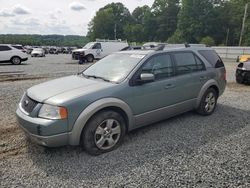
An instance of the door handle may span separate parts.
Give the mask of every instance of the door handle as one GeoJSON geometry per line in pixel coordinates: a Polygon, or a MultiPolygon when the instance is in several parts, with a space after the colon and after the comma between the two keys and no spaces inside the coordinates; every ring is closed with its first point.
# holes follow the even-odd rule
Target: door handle
{"type": "Polygon", "coordinates": [[[164,88],[167,89],[174,88],[176,86],[173,84],[167,84],[167,86],[166,84],[164,88]]]}

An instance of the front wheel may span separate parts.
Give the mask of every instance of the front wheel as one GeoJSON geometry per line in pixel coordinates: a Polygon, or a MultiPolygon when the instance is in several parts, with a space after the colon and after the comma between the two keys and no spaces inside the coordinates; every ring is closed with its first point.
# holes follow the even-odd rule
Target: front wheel
{"type": "Polygon", "coordinates": [[[202,115],[211,115],[214,111],[216,107],[217,103],[218,95],[214,88],[209,88],[204,94],[201,99],[199,107],[198,106],[197,112],[202,115]]]}
{"type": "Polygon", "coordinates": [[[87,55],[86,58],[88,62],[93,62],[94,60],[94,59],[93,55],[87,55]]]}
{"type": "Polygon", "coordinates": [[[117,148],[121,142],[124,136],[126,131],[124,118],[118,113],[114,111],[103,111],[93,116],[87,124],[83,131],[81,138],[81,143],[83,147],[86,151],[87,152],[92,155],[98,155],[107,152],[111,151],[117,148]]]}

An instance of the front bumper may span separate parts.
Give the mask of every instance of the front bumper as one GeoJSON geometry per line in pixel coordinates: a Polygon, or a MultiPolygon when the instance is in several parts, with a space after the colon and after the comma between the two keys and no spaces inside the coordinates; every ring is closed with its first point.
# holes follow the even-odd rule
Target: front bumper
{"type": "Polygon", "coordinates": [[[56,147],[61,146],[68,145],[69,135],[71,133],[65,133],[55,134],[47,136],[43,135],[44,130],[49,127],[57,124],[56,122],[52,120],[48,120],[40,118],[33,118],[29,116],[22,112],[22,111],[19,106],[16,112],[17,121],[19,125],[24,131],[27,137],[37,144],[49,147],[56,147]]]}
{"type": "Polygon", "coordinates": [[[21,61],[27,61],[29,59],[27,58],[22,58],[21,61]]]}
{"type": "Polygon", "coordinates": [[[235,73],[236,77],[241,76],[242,77],[244,81],[250,82],[250,71],[249,70],[245,70],[237,69],[236,71],[236,75],[235,73]]]}

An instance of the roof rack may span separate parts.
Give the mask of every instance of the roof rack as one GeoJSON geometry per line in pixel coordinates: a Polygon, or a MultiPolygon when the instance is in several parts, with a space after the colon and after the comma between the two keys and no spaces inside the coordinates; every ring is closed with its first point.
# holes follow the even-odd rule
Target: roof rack
{"type": "Polygon", "coordinates": [[[127,42],[127,40],[122,41],[121,39],[114,40],[104,39],[96,39],[96,42],[127,42]]]}

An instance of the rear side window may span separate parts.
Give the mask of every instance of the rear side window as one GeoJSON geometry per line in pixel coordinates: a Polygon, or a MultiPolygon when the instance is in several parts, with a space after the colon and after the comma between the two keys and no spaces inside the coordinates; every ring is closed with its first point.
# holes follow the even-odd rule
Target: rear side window
{"type": "Polygon", "coordinates": [[[21,46],[17,46],[13,45],[12,47],[17,48],[15,49],[23,50],[23,47],[21,46]]]}
{"type": "Polygon", "coordinates": [[[224,64],[222,60],[221,59],[214,50],[200,50],[199,52],[213,67],[217,68],[224,67],[224,64]]]}
{"type": "Polygon", "coordinates": [[[190,52],[183,52],[179,53],[175,53],[174,55],[176,63],[177,73],[179,75],[186,74],[198,71],[201,71],[205,69],[205,67],[202,61],[192,53],[190,52]]]}
{"type": "Polygon", "coordinates": [[[7,46],[1,45],[0,46],[0,51],[7,51],[11,50],[11,48],[7,46]]]}

